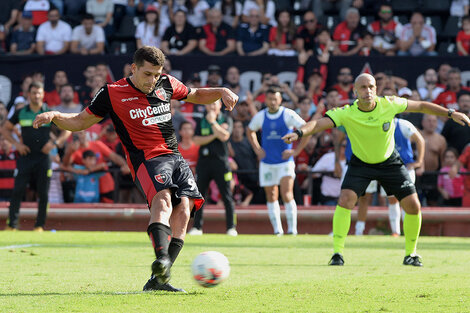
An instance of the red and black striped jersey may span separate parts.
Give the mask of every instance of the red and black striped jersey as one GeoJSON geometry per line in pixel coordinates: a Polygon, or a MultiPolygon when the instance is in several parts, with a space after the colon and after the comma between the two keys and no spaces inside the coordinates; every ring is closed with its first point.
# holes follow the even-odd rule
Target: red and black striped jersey
{"type": "Polygon", "coordinates": [[[87,112],[99,117],[104,117],[109,113],[117,133],[123,145],[127,158],[127,162],[131,170],[132,175],[135,179],[135,172],[144,160],[148,160],[160,155],[169,154],[179,154],[177,141],[171,118],[170,99],[182,100],[186,98],[190,91],[188,87],[172,76],[163,74],[158,81],[153,92],[145,94],[135,87],[129,78],[124,78],[114,83],[106,85],[100,89],[92,100],[90,106],[86,108],[87,112]]]}

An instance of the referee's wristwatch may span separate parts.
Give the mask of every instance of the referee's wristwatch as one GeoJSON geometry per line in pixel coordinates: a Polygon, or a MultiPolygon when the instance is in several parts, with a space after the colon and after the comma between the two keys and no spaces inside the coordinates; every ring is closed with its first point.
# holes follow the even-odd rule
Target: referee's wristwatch
{"type": "Polygon", "coordinates": [[[455,112],[455,109],[449,109],[448,112],[448,118],[451,118],[453,113],[455,112]]]}

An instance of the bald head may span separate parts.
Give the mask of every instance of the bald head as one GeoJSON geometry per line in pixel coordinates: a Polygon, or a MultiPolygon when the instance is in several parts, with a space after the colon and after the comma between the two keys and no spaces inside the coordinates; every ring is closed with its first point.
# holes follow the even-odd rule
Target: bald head
{"type": "Polygon", "coordinates": [[[354,83],[356,85],[366,82],[368,82],[372,81],[374,85],[376,84],[375,79],[373,76],[367,73],[363,73],[359,75],[358,75],[355,80],[354,83]]]}
{"type": "Polygon", "coordinates": [[[371,75],[366,73],[362,73],[355,79],[354,86],[354,92],[357,98],[360,105],[366,105],[368,108],[364,107],[362,108],[366,110],[372,106],[373,106],[375,102],[376,92],[376,82],[375,78],[371,75]]]}

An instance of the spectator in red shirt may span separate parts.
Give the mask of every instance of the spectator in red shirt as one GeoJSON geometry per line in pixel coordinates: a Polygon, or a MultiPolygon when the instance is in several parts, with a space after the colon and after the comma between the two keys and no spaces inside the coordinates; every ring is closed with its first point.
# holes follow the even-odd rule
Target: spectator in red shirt
{"type": "Polygon", "coordinates": [[[185,121],[180,124],[179,133],[181,137],[181,140],[178,145],[178,149],[185,160],[187,161],[190,168],[195,176],[195,171],[198,159],[199,146],[195,144],[193,140],[194,132],[194,125],[187,121],[185,121]]]}
{"type": "Polygon", "coordinates": [[[271,27],[269,34],[270,49],[268,52],[269,55],[286,56],[293,56],[297,53],[293,49],[294,38],[295,34],[295,28],[294,21],[292,20],[290,12],[286,10],[283,10],[278,13],[277,20],[277,27],[271,27]]]}
{"type": "Polygon", "coordinates": [[[365,29],[360,23],[360,16],[359,11],[355,8],[349,8],[346,15],[346,20],[342,22],[336,27],[333,36],[333,40],[335,41],[336,49],[332,52],[336,55],[347,56],[358,54],[363,45],[361,37],[365,30],[365,29]]]}
{"type": "Polygon", "coordinates": [[[297,29],[295,46],[298,53],[306,53],[309,55],[313,55],[315,48],[315,38],[317,31],[318,26],[317,21],[315,14],[311,11],[307,11],[303,17],[303,24],[297,29]]]}
{"type": "Polygon", "coordinates": [[[204,54],[214,56],[221,56],[229,54],[235,51],[235,35],[231,26],[222,21],[223,16],[220,10],[216,9],[212,9],[208,11],[207,18],[207,24],[202,27],[201,36],[199,43],[199,48],[204,54]]]}
{"type": "MultiPolygon", "coordinates": [[[[61,104],[60,93],[60,88],[64,85],[68,84],[68,78],[66,72],[62,70],[59,70],[55,72],[53,81],[54,87],[53,91],[46,92],[44,97],[44,101],[51,109],[51,107],[55,107],[61,104]]],[[[77,92],[74,92],[73,101],[75,103],[80,103],[79,97],[77,92]]]]}
{"type": "MultiPolygon", "coordinates": [[[[92,150],[97,155],[97,166],[101,167],[103,163],[106,163],[108,159],[119,166],[121,169],[121,173],[125,174],[129,174],[130,172],[129,168],[125,160],[115,152],[114,152],[101,141],[90,141],[88,140],[86,131],[75,132],[73,137],[73,141],[67,148],[64,156],[63,163],[64,169],[73,172],[75,172],[71,164],[84,165],[82,155],[85,150],[92,150]]],[[[115,183],[111,174],[108,172],[99,179],[100,191],[100,202],[113,203],[113,194],[115,187],[115,183]]]]}
{"type": "Polygon", "coordinates": [[[337,78],[337,84],[333,85],[332,88],[336,89],[340,96],[340,105],[343,106],[351,103],[354,98],[353,87],[353,77],[351,71],[351,69],[347,67],[342,67],[339,71],[337,78]]]}
{"type": "Polygon", "coordinates": [[[448,84],[446,90],[439,94],[433,102],[440,105],[450,109],[458,110],[458,105],[457,101],[459,95],[463,93],[470,93],[470,88],[468,87],[462,86],[461,81],[461,71],[457,68],[453,68],[448,72],[447,81],[448,84]]]}
{"type": "Polygon", "coordinates": [[[398,33],[402,26],[399,22],[393,20],[393,13],[392,6],[388,3],[384,3],[380,5],[378,13],[379,19],[369,24],[367,28],[369,32],[374,35],[374,40],[373,47],[377,50],[382,54],[389,56],[395,55],[396,49],[397,51],[396,40],[397,40],[396,35],[398,33]]]}
{"type": "Polygon", "coordinates": [[[464,16],[462,20],[462,30],[458,32],[456,39],[456,43],[458,51],[459,56],[468,56],[470,53],[470,16],[464,16]]]}

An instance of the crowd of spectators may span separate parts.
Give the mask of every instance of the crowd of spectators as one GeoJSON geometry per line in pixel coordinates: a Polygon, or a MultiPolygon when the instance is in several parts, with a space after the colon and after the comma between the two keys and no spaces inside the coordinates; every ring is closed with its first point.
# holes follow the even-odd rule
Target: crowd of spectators
{"type": "MultiPolygon", "coordinates": [[[[345,66],[336,73],[327,73],[330,55],[435,55],[438,35],[426,16],[418,12],[409,13],[410,24],[394,18],[392,5],[387,1],[375,6],[366,1],[302,1],[295,12],[288,6],[282,8],[282,1],[244,1],[223,0],[214,3],[203,0],[179,1],[123,1],[111,0],[53,1],[39,0],[4,2],[12,10],[0,13],[0,21],[3,25],[5,50],[13,54],[41,53],[45,54],[66,53],[95,54],[108,52],[109,42],[122,28],[114,23],[123,22],[128,16],[137,17],[135,37],[137,47],[148,45],[157,45],[168,55],[183,55],[189,53],[202,53],[213,56],[230,54],[251,55],[271,54],[279,57],[297,55],[299,62],[298,77],[292,86],[281,83],[274,73],[264,73],[258,90],[243,90],[240,84],[240,72],[236,66],[229,67],[224,74],[216,64],[208,67],[207,86],[226,86],[239,95],[241,100],[228,117],[235,122],[228,146],[232,164],[237,170],[238,183],[233,188],[233,196],[237,204],[265,203],[264,195],[258,183],[256,157],[246,138],[245,130],[252,117],[264,106],[265,91],[273,84],[283,90],[284,106],[295,109],[305,121],[319,118],[330,109],[353,102],[353,72],[345,66]],[[305,65],[311,56],[320,60],[320,66],[305,77],[305,65]],[[338,23],[329,26],[329,12],[337,9],[338,23]],[[334,2],[337,7],[319,9],[320,4],[334,2]],[[330,87],[326,84],[328,75],[336,77],[330,87]],[[300,11],[302,18],[301,26],[294,23],[300,11]],[[377,19],[363,19],[368,14],[377,13],[377,19]]],[[[73,136],[52,155],[55,172],[51,184],[51,202],[85,201],[85,195],[98,195],[101,202],[140,202],[144,201],[132,183],[119,141],[108,119],[84,132],[73,136]],[[94,187],[94,194],[76,187],[81,186],[94,187]]],[[[434,116],[409,113],[400,115],[419,128],[426,142],[424,175],[418,176],[417,187],[426,205],[462,205],[470,206],[470,175],[450,176],[444,172],[458,164],[462,173],[470,167],[470,129],[434,116]]],[[[396,96],[429,101],[470,114],[470,89],[462,85],[460,70],[443,63],[439,68],[429,68],[423,74],[424,86],[414,90],[409,89],[407,80],[385,73],[375,73],[379,95],[396,96]]],[[[47,86],[44,101],[52,109],[68,113],[79,112],[88,105],[98,89],[112,79],[105,63],[86,66],[81,84],[74,86],[69,83],[66,70],[60,70],[55,73],[52,86],[47,86]]],[[[331,167],[321,165],[334,148],[334,132],[324,132],[313,137],[296,161],[299,174],[296,184],[297,202],[302,203],[302,194],[312,194],[312,204],[331,203],[337,195],[337,182],[321,185],[321,177],[313,176],[313,185],[305,172],[313,168],[330,171],[331,167]],[[326,185],[334,187],[328,191],[326,185]]],[[[198,161],[198,147],[193,140],[194,132],[205,115],[205,106],[172,100],[173,123],[178,137],[180,150],[194,171],[198,161]]],[[[11,108],[0,102],[0,117],[3,121],[28,102],[28,88],[32,81],[44,82],[44,75],[36,71],[24,77],[20,93],[14,97],[11,108]]],[[[462,30],[454,34],[458,53],[464,56],[470,47],[465,38],[469,30],[468,1],[452,1],[451,11],[461,13],[462,30]],[[463,5],[461,10],[454,10],[457,2],[463,5]]],[[[0,162],[3,169],[14,169],[16,148],[2,138],[0,142],[0,162]]],[[[0,198],[6,200],[13,181],[1,179],[0,198]]],[[[184,83],[192,87],[201,87],[201,76],[193,72],[184,83]]],[[[130,76],[129,64],[123,68],[123,76],[130,76]]],[[[164,66],[165,73],[172,73],[169,61],[164,66]]],[[[17,138],[22,135],[16,130],[17,138]]]]}
{"type": "Polygon", "coordinates": [[[470,22],[468,0],[438,1],[410,0],[407,6],[403,7],[403,1],[339,0],[248,0],[241,2],[233,0],[3,0],[0,16],[0,53],[23,54],[55,54],[72,53],[79,54],[132,53],[132,49],[145,45],[153,45],[163,48],[166,54],[182,55],[190,53],[200,53],[208,55],[258,55],[269,54],[281,56],[291,56],[300,54],[317,55],[327,52],[337,55],[383,55],[416,56],[446,54],[468,55],[470,51],[470,22]]]}

